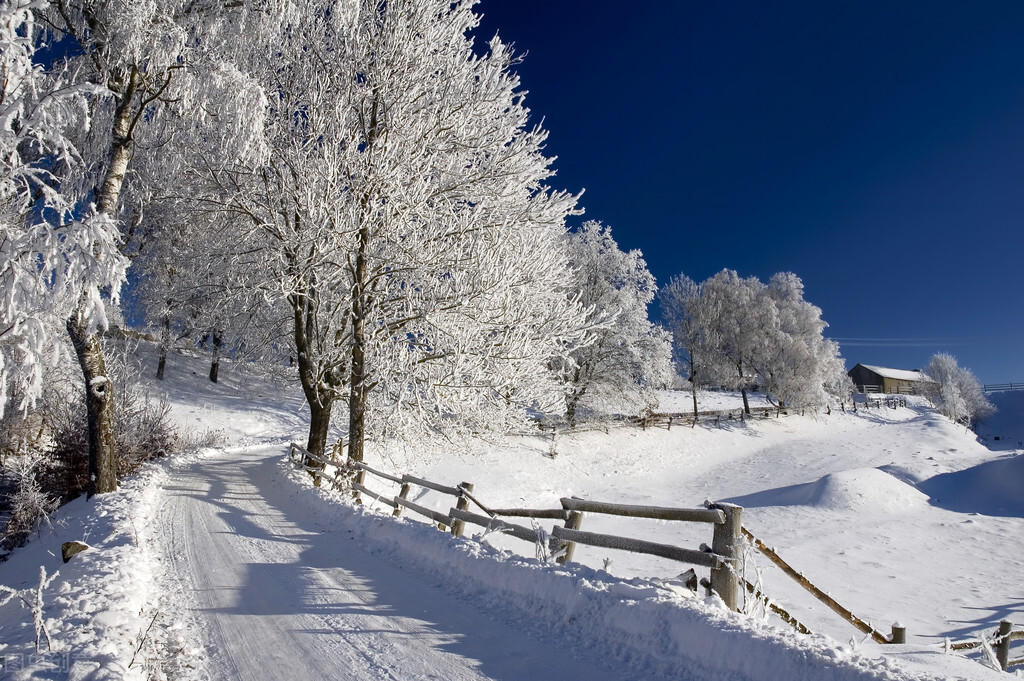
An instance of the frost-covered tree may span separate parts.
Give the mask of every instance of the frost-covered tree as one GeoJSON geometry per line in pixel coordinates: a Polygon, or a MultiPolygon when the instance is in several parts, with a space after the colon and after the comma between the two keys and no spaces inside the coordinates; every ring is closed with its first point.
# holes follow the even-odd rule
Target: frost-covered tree
{"type": "Polygon", "coordinates": [[[977,421],[995,413],[996,407],[988,400],[980,383],[970,370],[960,366],[954,357],[946,353],[936,353],[931,359],[925,370],[926,375],[934,381],[930,396],[937,409],[952,420],[972,429],[977,421]]]}
{"type": "Polygon", "coordinates": [[[828,403],[831,397],[844,394],[844,388],[850,387],[837,342],[824,338],[823,332],[827,325],[821,318],[821,309],[805,300],[803,296],[804,286],[799,277],[792,273],[784,272],[773,275],[764,291],[766,305],[773,304],[778,326],[775,334],[766,334],[755,362],[767,393],[777,399],[777,406],[803,407],[828,403]]]}
{"type": "MultiPolygon", "coordinates": [[[[87,408],[92,494],[110,491],[117,487],[114,447],[114,392],[102,353],[101,334],[107,325],[105,304],[115,302],[119,284],[123,281],[134,228],[140,223],[139,204],[128,197],[134,179],[167,182],[166,173],[138,173],[147,162],[160,165],[179,156],[169,152],[170,135],[162,124],[168,117],[187,120],[213,118],[239,100],[237,88],[217,89],[236,72],[222,68],[231,52],[228,46],[248,39],[247,26],[238,19],[248,17],[257,22],[272,22],[281,14],[274,3],[243,0],[168,0],[164,2],[93,2],[78,0],[42,0],[30,3],[37,23],[45,21],[48,40],[64,48],[50,51],[52,70],[61,74],[66,87],[81,90],[87,98],[74,125],[62,120],[64,133],[70,139],[79,165],[58,175],[60,194],[73,210],[81,235],[70,242],[80,244],[79,252],[64,261],[80,271],[77,301],[63,319],[83,375],[87,408]]],[[[214,147],[219,135],[206,134],[203,145],[214,147]]]]}
{"type": "Polygon", "coordinates": [[[589,310],[588,321],[593,330],[591,340],[574,349],[564,370],[567,418],[573,424],[580,406],[608,410],[621,409],[637,411],[655,406],[658,402],[653,390],[666,386],[672,380],[671,345],[668,333],[650,322],[647,309],[658,288],[639,251],[622,252],[613,239],[610,228],[589,220],[576,232],[568,235],[566,240],[573,271],[570,292],[589,310]]]}
{"type": "Polygon", "coordinates": [[[705,384],[713,366],[716,339],[714,327],[708,318],[708,308],[702,286],[685,275],[681,274],[674,277],[658,293],[664,323],[673,337],[676,358],[684,368],[690,385],[694,422],[698,417],[697,393],[699,386],[705,384]]]}
{"type": "Polygon", "coordinates": [[[292,308],[300,379],[312,413],[308,449],[323,452],[333,405],[344,398],[349,412],[349,457],[361,461],[367,436],[499,427],[531,405],[549,409],[561,397],[560,386],[547,364],[581,334],[582,308],[564,294],[569,268],[560,242],[566,216],[574,210],[575,197],[546,188],[550,162],[541,152],[546,132],[529,127],[510,50],[495,37],[480,55],[468,34],[478,24],[470,2],[403,0],[394,3],[325,1],[313,3],[270,44],[263,65],[251,67],[268,92],[265,131],[270,160],[262,167],[230,166],[214,169],[212,202],[250,221],[250,242],[267,254],[267,270],[292,308]]]}
{"type": "Polygon", "coordinates": [[[139,231],[143,233],[132,261],[136,276],[129,301],[159,336],[160,351],[156,378],[163,379],[169,349],[177,342],[204,343],[212,347],[210,379],[217,382],[220,358],[227,353],[236,358],[281,358],[277,348],[287,341],[287,312],[279,301],[253,282],[264,282],[261,259],[248,251],[249,244],[232,239],[237,233],[230,223],[231,215],[196,211],[194,202],[175,199],[163,199],[148,208],[139,231]]]}
{"type": "Polygon", "coordinates": [[[60,64],[45,67],[37,55],[47,33],[38,13],[48,6],[42,1],[6,0],[0,3],[0,235],[0,412],[12,387],[23,399],[17,408],[26,408],[40,395],[47,358],[55,354],[54,335],[74,311],[84,327],[96,327],[105,320],[104,298],[98,293],[102,289],[115,298],[125,274],[125,261],[117,254],[117,237],[105,219],[75,214],[77,197],[62,184],[66,177],[86,173],[86,166],[71,133],[87,121],[86,102],[102,93],[100,86],[76,80],[72,71],[60,64]]]}
{"type": "Polygon", "coordinates": [[[699,373],[702,379],[737,388],[743,392],[745,410],[749,412],[746,389],[755,384],[762,386],[776,406],[806,406],[827,403],[831,396],[843,396],[849,393],[849,384],[837,344],[822,335],[827,325],[821,318],[821,309],[803,299],[803,282],[793,273],[777,273],[766,285],[755,277],[741,278],[733,270],[724,270],[699,285],[683,275],[675,278],[662,293],[663,312],[681,353],[689,364],[691,377],[699,373]]]}
{"type": "Polygon", "coordinates": [[[775,337],[779,329],[778,311],[765,293],[765,285],[755,277],[742,278],[733,270],[725,269],[707,280],[701,285],[706,308],[707,336],[715,338],[712,364],[718,372],[718,379],[725,385],[741,391],[745,413],[750,413],[747,391],[758,381],[757,366],[758,360],[762,355],[766,339],[775,337]]]}

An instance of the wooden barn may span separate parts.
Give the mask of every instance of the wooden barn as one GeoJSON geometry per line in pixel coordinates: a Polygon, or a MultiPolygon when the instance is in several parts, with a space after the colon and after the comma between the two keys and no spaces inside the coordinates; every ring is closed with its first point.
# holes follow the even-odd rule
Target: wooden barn
{"type": "Polygon", "coordinates": [[[858,364],[847,372],[859,392],[897,393],[910,394],[924,392],[925,384],[933,383],[932,379],[919,370],[907,370],[895,369],[870,365],[858,364]]]}

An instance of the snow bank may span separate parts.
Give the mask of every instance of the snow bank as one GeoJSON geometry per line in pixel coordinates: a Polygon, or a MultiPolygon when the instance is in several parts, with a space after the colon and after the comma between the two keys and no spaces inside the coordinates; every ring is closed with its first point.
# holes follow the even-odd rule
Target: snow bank
{"type": "Polygon", "coordinates": [[[35,651],[31,614],[12,603],[0,609],[0,678],[90,681],[151,679],[173,670],[175,678],[188,678],[194,649],[190,646],[182,618],[161,585],[161,568],[152,533],[157,519],[156,510],[168,477],[166,466],[147,465],[117,491],[87,500],[82,497],[62,507],[52,517],[53,525],[0,565],[0,583],[19,590],[37,585],[40,565],[57,578],[44,593],[45,623],[53,644],[51,650],[35,651]],[[61,543],[75,539],[91,546],[62,565],[61,543]],[[181,652],[172,656],[165,651],[181,652]]]}
{"type": "Polygon", "coordinates": [[[976,427],[976,432],[989,448],[996,450],[1024,450],[1024,421],[1021,417],[1024,412],[1024,390],[1007,391],[990,393],[986,395],[997,409],[996,413],[978,423],[976,427]]]}

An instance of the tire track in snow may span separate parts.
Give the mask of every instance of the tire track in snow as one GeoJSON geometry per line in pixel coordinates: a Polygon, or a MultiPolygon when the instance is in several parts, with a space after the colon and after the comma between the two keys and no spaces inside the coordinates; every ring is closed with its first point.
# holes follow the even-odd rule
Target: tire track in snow
{"type": "Polygon", "coordinates": [[[173,474],[165,496],[163,544],[167,559],[181,583],[210,655],[210,672],[215,679],[367,679],[416,679],[537,681],[585,678],[591,681],[610,681],[636,677],[617,663],[611,668],[600,660],[578,661],[466,604],[453,600],[438,588],[362,550],[347,532],[333,530],[328,521],[311,517],[293,497],[304,492],[277,482],[280,447],[255,448],[244,454],[222,455],[193,463],[173,474]]]}

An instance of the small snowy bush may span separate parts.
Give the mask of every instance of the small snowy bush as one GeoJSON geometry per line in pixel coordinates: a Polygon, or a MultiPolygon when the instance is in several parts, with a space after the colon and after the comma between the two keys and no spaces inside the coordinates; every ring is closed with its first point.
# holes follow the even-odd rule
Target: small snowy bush
{"type": "MultiPolygon", "coordinates": [[[[0,467],[3,466],[8,457],[24,454],[37,448],[44,431],[44,422],[42,410],[35,408],[23,410],[8,408],[0,416],[0,467]]],[[[10,402],[16,404],[23,401],[23,395],[16,389],[11,391],[10,402]]]]}
{"type": "Polygon", "coordinates": [[[57,506],[57,500],[44,492],[37,477],[37,461],[27,456],[17,457],[9,468],[15,480],[15,490],[7,501],[10,513],[3,535],[3,548],[8,549],[15,548],[26,543],[29,536],[45,522],[49,522],[49,516],[57,506]]]}
{"type": "MultiPolygon", "coordinates": [[[[124,381],[117,381],[115,432],[117,474],[120,479],[134,472],[144,461],[169,455],[178,449],[178,437],[169,419],[169,407],[166,401],[153,399],[134,385],[124,381]]],[[[46,453],[45,487],[67,500],[76,497],[88,488],[88,444],[84,398],[49,405],[49,414],[52,430],[52,444],[46,453]]]]}

